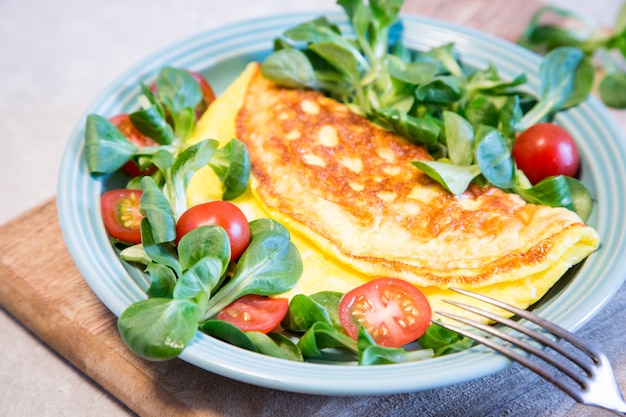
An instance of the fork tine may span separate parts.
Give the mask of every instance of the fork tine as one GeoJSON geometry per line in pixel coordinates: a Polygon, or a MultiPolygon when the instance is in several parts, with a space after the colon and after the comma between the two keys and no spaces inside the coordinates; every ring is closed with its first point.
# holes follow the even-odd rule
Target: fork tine
{"type": "MultiPolygon", "coordinates": [[[[439,321],[433,321],[433,323],[452,331],[456,332],[487,346],[500,353],[512,360],[517,362],[549,381],[553,383],[567,394],[578,400],[581,398],[577,388],[567,380],[559,377],[557,374],[548,368],[542,367],[537,363],[517,352],[490,339],[471,332],[460,327],[439,321]]],[[[474,327],[479,328],[487,333],[500,337],[507,334],[492,327],[481,324],[457,315],[440,312],[436,313],[453,319],[474,327]]],[[[539,349],[534,346],[520,340],[515,340],[511,343],[531,353],[539,349]]],[[[578,378],[576,383],[580,384],[578,378]]]]}
{"type": "Polygon", "coordinates": [[[460,289],[454,288],[450,288],[451,290],[482,301],[489,304],[499,307],[527,320],[530,321],[547,330],[558,337],[568,342],[586,353],[593,359],[595,363],[598,363],[601,353],[588,342],[554,323],[549,321],[530,312],[505,303],[500,301],[483,295],[460,289]]]}
{"type": "MultiPolygon", "coordinates": [[[[584,370],[589,377],[592,374],[591,363],[582,361],[580,357],[574,354],[572,350],[567,349],[563,346],[557,343],[557,341],[543,334],[510,319],[500,316],[496,313],[473,306],[448,300],[445,300],[446,303],[453,305],[490,319],[496,322],[507,326],[536,340],[542,344],[548,346],[559,353],[564,356],[584,370]]],[[[506,333],[502,338],[512,343],[512,336],[506,333]]],[[[561,368],[561,362],[556,365],[562,371],[573,377],[567,370],[561,368]]],[[[531,352],[545,360],[542,356],[544,351],[540,350],[541,353],[531,352]]],[[[513,339],[517,341],[514,337],[513,339]]]]}

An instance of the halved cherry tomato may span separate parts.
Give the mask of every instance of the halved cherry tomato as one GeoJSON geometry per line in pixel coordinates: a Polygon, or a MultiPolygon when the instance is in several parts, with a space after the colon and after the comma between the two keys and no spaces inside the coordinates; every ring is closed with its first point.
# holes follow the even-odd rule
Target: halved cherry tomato
{"type": "Polygon", "coordinates": [[[529,128],[520,134],[513,145],[512,153],[519,169],[521,169],[533,185],[548,177],[562,175],[574,177],[579,169],[580,160],[577,146],[568,132],[561,127],[553,123],[539,123],[529,128]]]}
{"type": "Polygon", "coordinates": [[[226,321],[236,326],[243,331],[258,331],[263,333],[267,333],[276,327],[284,317],[287,311],[289,302],[287,298],[277,298],[255,295],[246,295],[236,300],[219,313],[216,318],[220,320],[226,321]]]}
{"type": "MultiPolygon", "coordinates": [[[[120,114],[109,119],[131,143],[138,147],[154,146],[159,145],[154,140],[140,133],[132,123],[128,114],[120,114]]],[[[123,168],[127,173],[134,177],[142,175],[150,175],[154,173],[157,168],[153,166],[143,170],[132,160],[126,163],[123,168]]]]}
{"type": "Polygon", "coordinates": [[[415,286],[403,280],[395,278],[376,278],[350,291],[343,296],[339,305],[339,318],[344,331],[351,337],[356,340],[358,336],[359,327],[363,326],[378,345],[389,347],[400,347],[415,340],[424,334],[430,323],[432,313],[428,300],[415,286]]]}
{"type": "Polygon", "coordinates": [[[178,242],[186,233],[200,226],[209,225],[219,225],[225,229],[230,240],[231,250],[231,260],[238,259],[247,247],[250,240],[250,227],[245,215],[235,204],[225,201],[213,201],[205,203],[199,204],[190,208],[182,214],[177,223],[176,228],[177,238],[178,242]]]}
{"type": "Polygon", "coordinates": [[[112,237],[121,241],[137,244],[141,243],[141,221],[143,217],[139,210],[139,206],[142,193],[141,190],[129,189],[119,189],[105,192],[101,197],[101,208],[104,224],[107,231],[112,237]]]}

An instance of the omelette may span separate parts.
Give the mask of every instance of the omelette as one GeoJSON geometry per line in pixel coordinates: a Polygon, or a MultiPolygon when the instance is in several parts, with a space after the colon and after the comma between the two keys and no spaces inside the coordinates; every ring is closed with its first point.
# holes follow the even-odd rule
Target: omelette
{"type": "MultiPolygon", "coordinates": [[[[252,63],[209,108],[199,121],[191,142],[212,137],[224,144],[235,136],[245,144],[250,155],[252,174],[247,192],[234,201],[249,218],[271,217],[287,227],[303,258],[304,270],[298,285],[284,296],[328,290],[346,292],[377,276],[399,277],[418,287],[430,301],[433,311],[454,309],[441,299],[462,299],[470,304],[474,302],[449,290],[453,287],[469,289],[526,309],[538,300],[571,268],[599,247],[599,235],[572,211],[527,203],[520,197],[493,187],[470,186],[464,194],[454,196],[410,163],[415,160],[433,160],[426,150],[352,112],[348,107],[315,91],[280,87],[263,78],[258,63],[252,63]]],[[[189,205],[221,198],[221,184],[209,167],[194,175],[188,190],[189,205]]]]}

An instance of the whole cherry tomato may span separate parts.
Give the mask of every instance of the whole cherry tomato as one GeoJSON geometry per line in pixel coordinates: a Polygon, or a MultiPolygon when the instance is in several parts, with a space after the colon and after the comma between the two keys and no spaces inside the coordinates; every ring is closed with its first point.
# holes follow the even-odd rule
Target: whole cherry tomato
{"type": "Polygon", "coordinates": [[[513,156],[517,164],[518,168],[522,170],[532,184],[536,184],[545,178],[552,176],[563,175],[572,177],[576,175],[580,164],[579,152],[573,139],[565,129],[553,123],[539,123],[522,132],[515,141],[512,151],[513,156]]]}
{"type": "Polygon", "coordinates": [[[211,225],[219,225],[225,229],[230,240],[231,250],[231,260],[238,259],[247,247],[250,240],[250,229],[249,224],[244,214],[235,204],[225,201],[213,201],[205,203],[199,204],[190,208],[183,213],[176,224],[177,240],[179,240],[188,232],[200,226],[211,225]]]}

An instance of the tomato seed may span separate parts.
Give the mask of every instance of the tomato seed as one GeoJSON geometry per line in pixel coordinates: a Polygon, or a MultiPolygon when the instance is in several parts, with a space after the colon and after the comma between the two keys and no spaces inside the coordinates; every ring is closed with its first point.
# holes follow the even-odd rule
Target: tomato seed
{"type": "Polygon", "coordinates": [[[413,314],[416,314],[416,310],[414,306],[412,304],[407,306],[404,309],[405,312],[413,314]]]}
{"type": "Polygon", "coordinates": [[[121,224],[125,227],[130,229],[132,228],[139,227],[141,223],[142,216],[138,216],[132,213],[137,205],[138,196],[134,194],[130,194],[127,198],[123,198],[120,202],[118,208],[118,217],[121,224]]]}

